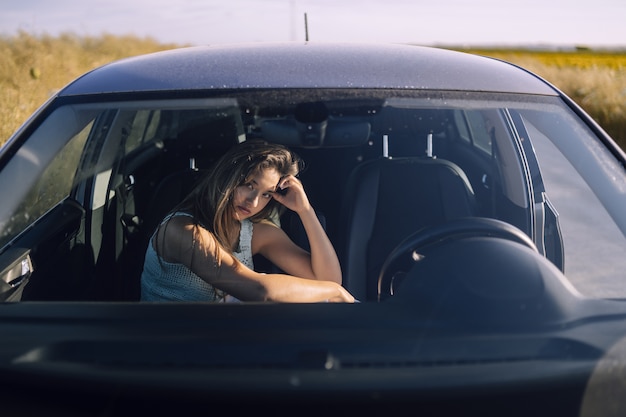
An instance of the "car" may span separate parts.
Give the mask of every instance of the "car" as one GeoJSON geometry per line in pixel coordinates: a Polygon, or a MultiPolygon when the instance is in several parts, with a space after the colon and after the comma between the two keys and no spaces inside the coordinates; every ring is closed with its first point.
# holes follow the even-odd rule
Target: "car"
{"type": "MultiPolygon", "coordinates": [[[[624,275],[626,268],[626,155],[613,139],[571,99],[549,82],[518,66],[492,58],[426,46],[391,44],[289,42],[201,46],[176,49],[111,62],[80,77],[57,92],[29,118],[0,150],[0,402],[9,415],[118,415],[263,411],[281,415],[357,413],[511,415],[618,415],[626,409],[624,397],[626,314],[624,275]],[[299,176],[340,258],[344,285],[358,303],[266,303],[141,302],[139,282],[147,243],[155,227],[228,149],[250,139],[284,144],[299,154],[307,164],[299,176]]],[[[292,213],[285,212],[279,222],[296,243],[306,248],[307,241],[292,213]]],[[[275,266],[259,257],[254,264],[263,272],[275,266]]]]}

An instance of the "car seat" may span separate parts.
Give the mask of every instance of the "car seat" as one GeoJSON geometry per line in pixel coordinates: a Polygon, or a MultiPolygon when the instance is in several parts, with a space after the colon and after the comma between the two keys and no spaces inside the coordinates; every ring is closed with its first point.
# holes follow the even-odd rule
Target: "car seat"
{"type": "Polygon", "coordinates": [[[464,172],[455,164],[446,160],[427,157],[390,158],[383,157],[362,163],[353,170],[348,180],[343,208],[345,232],[345,242],[341,245],[340,256],[343,272],[343,284],[356,298],[363,301],[376,300],[378,275],[387,256],[403,239],[424,226],[446,222],[451,219],[475,215],[476,208],[473,189],[464,172]]]}

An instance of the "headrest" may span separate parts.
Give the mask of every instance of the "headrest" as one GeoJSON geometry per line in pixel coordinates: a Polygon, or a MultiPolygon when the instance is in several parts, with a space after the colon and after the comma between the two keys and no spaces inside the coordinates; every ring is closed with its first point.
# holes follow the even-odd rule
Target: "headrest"
{"type": "Polygon", "coordinates": [[[443,132],[448,122],[448,111],[440,109],[428,109],[398,108],[389,106],[385,106],[378,115],[372,120],[373,130],[380,134],[391,134],[408,135],[419,137],[424,137],[429,133],[437,134],[443,132]]]}

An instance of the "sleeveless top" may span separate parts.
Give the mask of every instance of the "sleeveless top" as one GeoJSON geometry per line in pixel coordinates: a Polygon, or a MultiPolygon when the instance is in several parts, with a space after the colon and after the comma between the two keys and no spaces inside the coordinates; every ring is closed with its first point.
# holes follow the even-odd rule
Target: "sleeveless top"
{"type": "MultiPolygon", "coordinates": [[[[141,301],[198,301],[235,302],[239,300],[217,289],[205,281],[183,264],[168,262],[158,255],[153,246],[151,238],[146,252],[143,271],[141,277],[141,301]]],[[[246,219],[241,222],[238,250],[232,253],[240,262],[251,269],[254,268],[252,255],[251,244],[253,229],[253,224],[250,220],[246,219]]],[[[173,217],[182,215],[191,217],[189,213],[177,212],[166,217],[161,224],[173,217]]]]}

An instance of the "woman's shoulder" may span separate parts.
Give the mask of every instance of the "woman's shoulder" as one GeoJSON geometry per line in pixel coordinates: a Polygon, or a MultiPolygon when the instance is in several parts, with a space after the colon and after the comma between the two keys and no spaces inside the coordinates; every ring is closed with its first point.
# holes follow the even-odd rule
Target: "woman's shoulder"
{"type": "Polygon", "coordinates": [[[176,219],[188,221],[192,221],[194,220],[194,216],[190,213],[185,211],[176,211],[168,214],[163,220],[164,222],[176,219]]]}
{"type": "Polygon", "coordinates": [[[197,222],[192,216],[186,215],[175,215],[163,222],[157,231],[156,238],[157,246],[160,250],[162,257],[167,260],[173,262],[186,263],[184,257],[196,249],[199,249],[206,253],[212,253],[218,244],[216,238],[212,233],[197,222]]]}
{"type": "Polygon", "coordinates": [[[176,231],[187,226],[197,224],[192,216],[176,213],[172,213],[164,218],[159,227],[159,229],[164,233],[169,233],[169,231],[176,231]]]}
{"type": "Polygon", "coordinates": [[[190,242],[189,237],[197,231],[202,232],[202,231],[209,232],[201,226],[193,216],[188,213],[182,212],[175,212],[165,217],[157,230],[159,238],[168,241],[174,240],[179,243],[183,241],[190,242]],[[201,229],[196,229],[198,227],[201,229]]]}

